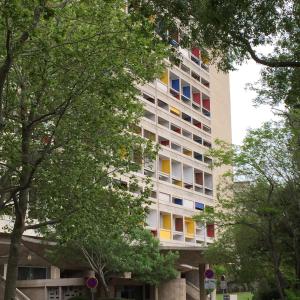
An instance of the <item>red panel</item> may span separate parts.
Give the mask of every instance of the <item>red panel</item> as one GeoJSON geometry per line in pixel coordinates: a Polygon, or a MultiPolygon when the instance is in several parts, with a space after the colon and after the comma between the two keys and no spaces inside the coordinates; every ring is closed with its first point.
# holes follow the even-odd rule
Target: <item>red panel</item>
{"type": "Polygon", "coordinates": [[[175,230],[178,231],[183,232],[183,219],[179,218],[176,218],[175,221],[175,230]]]}
{"type": "Polygon", "coordinates": [[[202,103],[203,101],[203,107],[209,111],[210,111],[210,99],[203,99],[202,103]]]}
{"type": "Polygon", "coordinates": [[[157,236],[157,230],[151,230],[152,235],[155,237],[157,236]]]}
{"type": "Polygon", "coordinates": [[[214,237],[215,235],[215,233],[214,224],[207,224],[207,237],[214,237]]]}
{"type": "Polygon", "coordinates": [[[195,173],[195,183],[201,185],[203,185],[203,174],[201,173],[195,173]]]}
{"type": "Polygon", "coordinates": [[[201,129],[202,127],[201,123],[199,122],[193,124],[195,125],[195,126],[201,129]]]}
{"type": "Polygon", "coordinates": [[[201,94],[199,93],[193,93],[193,101],[199,104],[201,104],[201,94]]]}
{"type": "Polygon", "coordinates": [[[162,140],[164,141],[160,141],[160,144],[165,146],[169,146],[169,140],[162,140]]]}
{"type": "Polygon", "coordinates": [[[195,57],[199,58],[200,57],[200,53],[201,53],[199,48],[195,47],[196,48],[192,48],[192,53],[195,57]]]}

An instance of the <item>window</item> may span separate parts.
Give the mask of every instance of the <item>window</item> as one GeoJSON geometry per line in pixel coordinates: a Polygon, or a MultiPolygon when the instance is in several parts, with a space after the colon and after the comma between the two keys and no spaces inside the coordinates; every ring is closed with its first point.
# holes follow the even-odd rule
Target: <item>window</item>
{"type": "Polygon", "coordinates": [[[181,146],[174,143],[171,143],[171,149],[172,149],[176,151],[181,152],[181,146]]]}
{"type": "Polygon", "coordinates": [[[142,95],[144,99],[148,101],[153,104],[155,104],[155,100],[154,96],[150,96],[149,94],[143,93],[143,95],[142,95]]]}
{"type": "Polygon", "coordinates": [[[204,209],[204,204],[199,202],[195,202],[195,208],[196,210],[200,210],[203,211],[204,209]]]}
{"type": "Polygon", "coordinates": [[[183,199],[175,197],[172,197],[172,203],[179,205],[183,205],[183,199]]]}
{"type": "Polygon", "coordinates": [[[48,277],[48,275],[47,268],[43,267],[29,267],[25,266],[23,267],[18,267],[18,280],[28,280],[43,279],[47,279],[48,277]]]}
{"type": "Polygon", "coordinates": [[[179,134],[181,134],[181,128],[173,124],[171,124],[171,130],[179,134]]]}
{"type": "Polygon", "coordinates": [[[194,134],[193,135],[193,140],[198,143],[201,144],[202,144],[202,138],[194,134]]]}
{"type": "Polygon", "coordinates": [[[158,124],[163,126],[169,129],[169,121],[166,120],[160,117],[158,117],[158,124]]]}
{"type": "Polygon", "coordinates": [[[158,139],[159,144],[164,146],[169,147],[170,145],[170,141],[167,139],[163,137],[159,136],[158,139]]]}
{"type": "Polygon", "coordinates": [[[188,115],[184,113],[182,113],[182,119],[190,123],[192,119],[191,116],[188,115]]]}
{"type": "Polygon", "coordinates": [[[154,141],[156,140],[156,136],[155,133],[149,131],[145,129],[144,130],[144,138],[146,138],[150,140],[154,141]]]}
{"type": "Polygon", "coordinates": [[[155,122],[156,116],[155,118],[155,114],[149,111],[145,110],[144,113],[144,117],[154,122],[155,122]]]}
{"type": "Polygon", "coordinates": [[[163,101],[159,99],[158,100],[158,107],[162,108],[166,110],[170,109],[169,108],[169,105],[163,101]]]}

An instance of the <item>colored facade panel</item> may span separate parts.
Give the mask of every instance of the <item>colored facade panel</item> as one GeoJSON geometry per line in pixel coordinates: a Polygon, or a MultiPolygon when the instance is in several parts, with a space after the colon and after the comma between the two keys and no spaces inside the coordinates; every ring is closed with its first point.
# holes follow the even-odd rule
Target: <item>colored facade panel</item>
{"type": "Polygon", "coordinates": [[[163,173],[170,174],[170,160],[163,160],[161,161],[162,165],[161,170],[163,173]]]}
{"type": "Polygon", "coordinates": [[[183,218],[175,218],[175,230],[179,232],[183,232],[183,218]]]}
{"type": "Polygon", "coordinates": [[[171,231],[169,230],[160,229],[160,238],[163,240],[171,240],[171,231]]]}
{"type": "Polygon", "coordinates": [[[162,228],[165,229],[170,230],[171,228],[171,215],[169,214],[166,214],[162,215],[162,228]]]}
{"type": "Polygon", "coordinates": [[[203,101],[202,102],[204,103],[202,103],[203,107],[209,111],[210,111],[210,99],[203,99],[203,101]]]}
{"type": "Polygon", "coordinates": [[[180,84],[179,79],[172,79],[172,85],[171,85],[173,89],[179,92],[180,88],[180,84]]]}
{"type": "Polygon", "coordinates": [[[201,94],[199,93],[193,93],[193,101],[198,104],[200,105],[201,103],[201,94]]]}
{"type": "Polygon", "coordinates": [[[200,210],[204,210],[204,204],[199,202],[195,202],[195,209],[200,210]]]}
{"type": "Polygon", "coordinates": [[[185,229],[186,229],[185,233],[187,237],[191,237],[190,238],[195,236],[195,221],[190,218],[185,218],[185,229]]]}
{"type": "Polygon", "coordinates": [[[182,90],[183,88],[183,94],[186,98],[190,98],[191,96],[191,90],[189,85],[187,86],[183,86],[182,90]]]}
{"type": "Polygon", "coordinates": [[[197,47],[191,49],[193,50],[191,51],[194,56],[198,58],[200,58],[200,53],[201,55],[200,49],[197,47]]]}
{"type": "Polygon", "coordinates": [[[211,237],[211,238],[215,237],[215,231],[214,224],[208,224],[206,225],[207,231],[207,237],[211,237]]]}
{"type": "Polygon", "coordinates": [[[179,109],[176,108],[171,106],[170,109],[170,111],[174,114],[178,116],[180,116],[180,112],[181,113],[179,109]]]}
{"type": "Polygon", "coordinates": [[[169,81],[169,76],[168,71],[165,71],[160,79],[160,81],[166,85],[168,85],[169,81]]]}

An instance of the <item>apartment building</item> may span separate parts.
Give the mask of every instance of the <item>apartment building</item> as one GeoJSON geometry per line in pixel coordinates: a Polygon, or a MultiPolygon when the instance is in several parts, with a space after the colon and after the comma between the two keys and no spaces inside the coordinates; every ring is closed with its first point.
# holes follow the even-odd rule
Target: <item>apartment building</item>
{"type": "Polygon", "coordinates": [[[213,208],[215,203],[215,188],[220,170],[215,171],[211,169],[212,158],[207,153],[212,146],[214,140],[218,138],[231,142],[230,113],[229,84],[227,75],[217,72],[214,68],[207,65],[201,60],[201,51],[197,47],[190,51],[181,49],[182,61],[165,71],[162,77],[154,82],[141,88],[141,99],[144,103],[145,111],[141,125],[137,130],[140,134],[158,144],[160,148],[157,160],[150,163],[145,161],[141,170],[142,176],[150,176],[153,181],[152,204],[146,224],[152,233],[160,239],[162,246],[177,247],[202,247],[213,242],[215,235],[214,224],[201,224],[192,220],[194,215],[213,208]]]}
{"type": "MultiPolygon", "coordinates": [[[[140,98],[144,105],[144,116],[139,126],[134,129],[136,133],[160,145],[157,161],[143,161],[139,173],[140,177],[150,176],[153,182],[152,201],[146,223],[147,228],[160,240],[162,251],[177,250],[180,255],[177,268],[180,272],[179,278],[163,283],[158,288],[150,287],[126,278],[119,278],[114,281],[115,296],[146,300],[207,300],[204,288],[204,271],[207,266],[202,254],[206,246],[215,240],[215,224],[202,224],[194,221],[193,216],[206,210],[213,209],[216,201],[216,187],[219,175],[223,173],[224,169],[211,170],[210,165],[212,161],[207,152],[213,145],[216,138],[231,142],[231,130],[229,80],[228,74],[217,72],[214,66],[209,66],[201,55],[200,49],[196,48],[189,50],[181,49],[175,39],[173,42],[182,55],[181,62],[165,70],[163,76],[154,82],[141,87],[140,98]]],[[[72,296],[87,293],[84,281],[84,273],[61,271],[43,258],[44,244],[38,239],[24,236],[21,263],[24,276],[18,282],[18,299],[32,299],[59,300],[68,299],[72,296]],[[30,273],[31,277],[26,276],[30,273]]],[[[5,278],[6,255],[9,243],[8,237],[3,233],[0,237],[0,264],[5,278]]],[[[0,300],[2,295],[4,282],[0,280],[0,300]]]]}

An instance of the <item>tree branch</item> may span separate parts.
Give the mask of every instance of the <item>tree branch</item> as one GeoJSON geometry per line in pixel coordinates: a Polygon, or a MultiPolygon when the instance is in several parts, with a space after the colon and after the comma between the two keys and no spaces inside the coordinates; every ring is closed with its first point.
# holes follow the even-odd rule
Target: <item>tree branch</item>
{"type": "Polygon", "coordinates": [[[24,227],[24,230],[37,229],[38,229],[45,226],[50,225],[59,224],[57,223],[61,222],[61,219],[55,219],[57,220],[53,220],[42,222],[37,224],[27,225],[24,227]]]}
{"type": "Polygon", "coordinates": [[[252,47],[250,43],[247,39],[242,38],[242,43],[245,45],[248,52],[253,60],[258,63],[272,68],[285,67],[299,68],[300,66],[300,62],[298,61],[286,61],[272,60],[268,60],[259,57],[252,47]]]}

